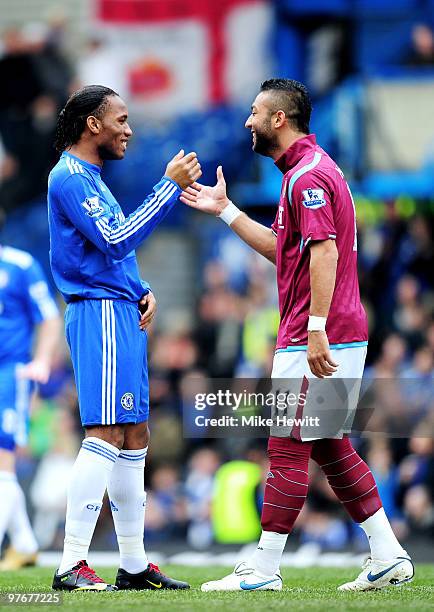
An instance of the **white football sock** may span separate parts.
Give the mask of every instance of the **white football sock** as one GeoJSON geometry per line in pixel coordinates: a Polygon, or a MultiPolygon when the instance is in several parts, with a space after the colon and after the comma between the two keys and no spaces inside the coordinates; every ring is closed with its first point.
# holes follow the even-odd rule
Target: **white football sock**
{"type": "Polygon", "coordinates": [[[82,446],[72,469],[68,488],[64,548],[62,559],[58,572],[60,574],[69,570],[81,560],[86,560],[89,547],[101,508],[104,494],[107,487],[110,474],[120,452],[118,448],[96,437],[88,437],[83,440],[82,446]]]}
{"type": "Polygon", "coordinates": [[[146,494],[144,490],[144,468],[147,448],[138,450],[127,450],[123,449],[120,453],[110,477],[108,485],[108,492],[120,553],[120,567],[130,573],[140,573],[149,565],[144,546],[144,520],[146,501],[146,494]]]}
{"type": "Polygon", "coordinates": [[[4,471],[0,471],[0,501],[1,499],[0,508],[0,547],[10,523],[11,518],[15,508],[15,505],[18,493],[19,486],[16,479],[16,475],[12,472],[4,471]]]}
{"type": "Polygon", "coordinates": [[[249,565],[255,569],[259,573],[265,576],[272,576],[278,571],[282,555],[287,541],[288,535],[275,532],[262,531],[262,534],[259,541],[257,549],[250,560],[249,565]]]}
{"type": "Polygon", "coordinates": [[[359,525],[365,532],[368,538],[371,550],[371,557],[374,559],[387,561],[399,556],[405,556],[406,552],[402,548],[393,531],[385,513],[384,508],[380,508],[370,517],[359,525]]]}
{"type": "Polygon", "coordinates": [[[12,547],[19,552],[25,554],[32,554],[38,551],[38,545],[31,526],[27,512],[25,496],[18,482],[16,482],[16,496],[14,509],[8,525],[8,535],[9,535],[12,547]]]}

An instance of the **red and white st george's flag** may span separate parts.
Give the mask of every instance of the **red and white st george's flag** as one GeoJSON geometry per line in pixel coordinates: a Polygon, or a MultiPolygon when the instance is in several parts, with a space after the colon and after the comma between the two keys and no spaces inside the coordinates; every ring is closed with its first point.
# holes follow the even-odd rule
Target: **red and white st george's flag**
{"type": "Polygon", "coordinates": [[[131,110],[155,117],[162,117],[183,112],[203,110],[213,104],[249,102],[258,90],[260,81],[271,75],[271,37],[273,22],[271,3],[266,0],[94,0],[94,24],[96,33],[101,39],[100,45],[82,60],[80,74],[83,84],[96,83],[112,87],[128,100],[131,110]]]}

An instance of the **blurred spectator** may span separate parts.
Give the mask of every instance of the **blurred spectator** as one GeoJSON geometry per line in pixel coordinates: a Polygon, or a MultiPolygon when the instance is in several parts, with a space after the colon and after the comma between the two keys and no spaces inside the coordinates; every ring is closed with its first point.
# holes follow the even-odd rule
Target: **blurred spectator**
{"type": "Polygon", "coordinates": [[[59,38],[52,35],[48,24],[40,23],[30,23],[20,30],[16,28],[7,30],[3,36],[3,52],[0,58],[0,82],[4,84],[0,105],[0,135],[4,150],[4,157],[0,169],[0,200],[2,209],[9,211],[32,200],[45,193],[48,174],[57,156],[52,145],[58,112],[66,99],[72,78],[72,72],[58,46],[59,38]]]}
{"type": "Polygon", "coordinates": [[[397,334],[390,334],[385,340],[382,346],[380,355],[372,367],[366,369],[365,376],[368,378],[394,378],[399,376],[402,370],[405,360],[407,347],[405,342],[401,336],[397,334]]]}
{"type": "Polygon", "coordinates": [[[390,445],[387,440],[379,440],[375,439],[370,442],[367,454],[367,461],[374,475],[382,502],[386,513],[392,523],[398,514],[396,499],[398,487],[398,475],[395,467],[393,463],[393,457],[391,452],[390,445]]]}
{"type": "Polygon", "coordinates": [[[205,292],[199,300],[199,318],[195,332],[195,339],[198,345],[201,357],[199,364],[207,370],[211,377],[229,378],[233,376],[239,353],[242,311],[242,298],[230,289],[227,283],[227,273],[220,262],[212,261],[206,265],[204,274],[205,278],[205,292]]]}
{"type": "Polygon", "coordinates": [[[402,460],[399,469],[400,495],[403,505],[403,509],[408,521],[410,529],[415,533],[429,535],[434,538],[434,450],[433,431],[432,427],[421,426],[419,435],[423,435],[428,437],[412,437],[409,443],[409,449],[411,453],[402,460]]]}
{"type": "Polygon", "coordinates": [[[339,550],[344,548],[348,543],[348,533],[344,521],[337,519],[335,514],[330,514],[316,510],[309,510],[309,507],[303,518],[303,528],[301,532],[301,543],[317,543],[322,550],[339,550]]]}
{"type": "Polygon", "coordinates": [[[187,541],[194,549],[207,549],[213,540],[213,535],[211,521],[211,505],[213,493],[214,481],[214,477],[221,461],[218,453],[212,449],[206,448],[202,448],[192,455],[190,460],[185,482],[185,493],[187,505],[187,514],[189,521],[187,532],[187,541]]]}
{"type": "Polygon", "coordinates": [[[430,224],[428,219],[417,214],[414,218],[410,219],[408,226],[408,234],[402,241],[400,249],[400,254],[404,263],[408,263],[408,272],[415,277],[416,277],[424,290],[429,289],[432,284],[432,272],[434,261],[434,251],[432,231],[432,219],[430,224]]]}
{"type": "Polygon", "coordinates": [[[75,432],[75,424],[72,415],[65,409],[56,409],[55,418],[52,422],[52,438],[50,442],[50,449],[44,455],[38,466],[36,474],[30,489],[30,496],[35,512],[33,524],[36,538],[42,550],[53,545],[58,527],[63,524],[66,507],[67,481],[64,475],[70,472],[75,460],[79,445],[75,432]]]}
{"type": "Polygon", "coordinates": [[[270,304],[268,289],[266,283],[254,281],[250,286],[247,301],[246,313],[243,324],[242,339],[242,361],[235,374],[239,377],[253,376],[259,378],[268,375],[271,370],[273,356],[279,322],[279,314],[275,304],[270,304]]]}
{"type": "Polygon", "coordinates": [[[423,416],[429,410],[434,397],[434,353],[428,345],[424,345],[415,352],[411,366],[403,371],[403,380],[401,384],[403,395],[411,407],[412,412],[423,416]]]}
{"type": "Polygon", "coordinates": [[[408,489],[404,498],[404,510],[407,516],[411,530],[415,533],[421,535],[429,535],[434,539],[434,504],[427,488],[423,485],[417,485],[408,489]]]}
{"type": "Polygon", "coordinates": [[[412,50],[405,63],[410,66],[434,66],[434,37],[432,29],[426,24],[418,24],[413,28],[411,37],[412,41],[412,50]]]}
{"type": "Polygon", "coordinates": [[[407,340],[411,348],[415,348],[421,344],[423,340],[423,334],[427,321],[427,313],[420,302],[420,286],[417,280],[409,274],[401,278],[397,285],[396,296],[397,306],[395,310],[393,318],[396,328],[407,340]]]}
{"type": "Polygon", "coordinates": [[[145,535],[147,542],[165,541],[182,536],[186,521],[186,508],[184,500],[181,493],[182,487],[177,468],[169,463],[156,468],[152,475],[150,483],[150,490],[147,497],[147,506],[145,519],[146,523],[145,535]]]}

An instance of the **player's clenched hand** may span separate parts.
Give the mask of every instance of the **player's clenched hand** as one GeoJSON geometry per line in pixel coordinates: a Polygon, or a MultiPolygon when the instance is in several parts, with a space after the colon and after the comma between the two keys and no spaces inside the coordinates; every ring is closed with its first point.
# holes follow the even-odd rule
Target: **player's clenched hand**
{"type": "Polygon", "coordinates": [[[201,168],[196,153],[192,152],[184,156],[184,150],[180,150],[167,165],[165,175],[170,178],[179,185],[182,190],[186,188],[199,178],[202,174],[201,168]]]}
{"type": "Polygon", "coordinates": [[[50,368],[48,364],[44,361],[35,359],[19,368],[18,373],[19,378],[29,379],[39,383],[44,384],[48,381],[50,373],[50,368]]]}
{"type": "Polygon", "coordinates": [[[185,189],[181,195],[180,200],[187,205],[210,214],[219,215],[229,203],[226,192],[226,185],[221,165],[217,169],[217,184],[213,187],[205,186],[198,183],[194,183],[185,189]]]}
{"type": "Polygon", "coordinates": [[[312,331],[308,333],[308,342],[307,359],[311,370],[314,375],[320,378],[331,376],[337,369],[338,364],[334,362],[331,356],[327,335],[324,331],[312,331]]]}
{"type": "Polygon", "coordinates": [[[157,304],[156,300],[152,292],[149,292],[141,298],[139,304],[139,308],[141,315],[139,322],[139,326],[142,332],[147,329],[151,323],[154,317],[156,312],[157,304]]]}

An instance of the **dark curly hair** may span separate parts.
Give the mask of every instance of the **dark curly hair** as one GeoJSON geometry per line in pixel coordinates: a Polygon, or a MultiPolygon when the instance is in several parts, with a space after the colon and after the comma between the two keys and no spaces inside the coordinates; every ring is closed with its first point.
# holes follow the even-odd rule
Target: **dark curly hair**
{"type": "Polygon", "coordinates": [[[280,110],[284,111],[288,120],[297,131],[305,134],[309,134],[310,130],[309,126],[312,109],[312,105],[309,93],[304,84],[295,80],[280,78],[273,78],[263,82],[259,91],[270,91],[274,93],[275,105],[273,112],[280,110]]]}
{"type": "Polygon", "coordinates": [[[57,151],[62,152],[69,148],[79,140],[85,128],[87,118],[92,115],[98,118],[102,118],[107,106],[108,97],[118,95],[115,91],[107,87],[96,85],[90,85],[82,88],[72,94],[59,114],[57,122],[54,146],[57,151]]]}

